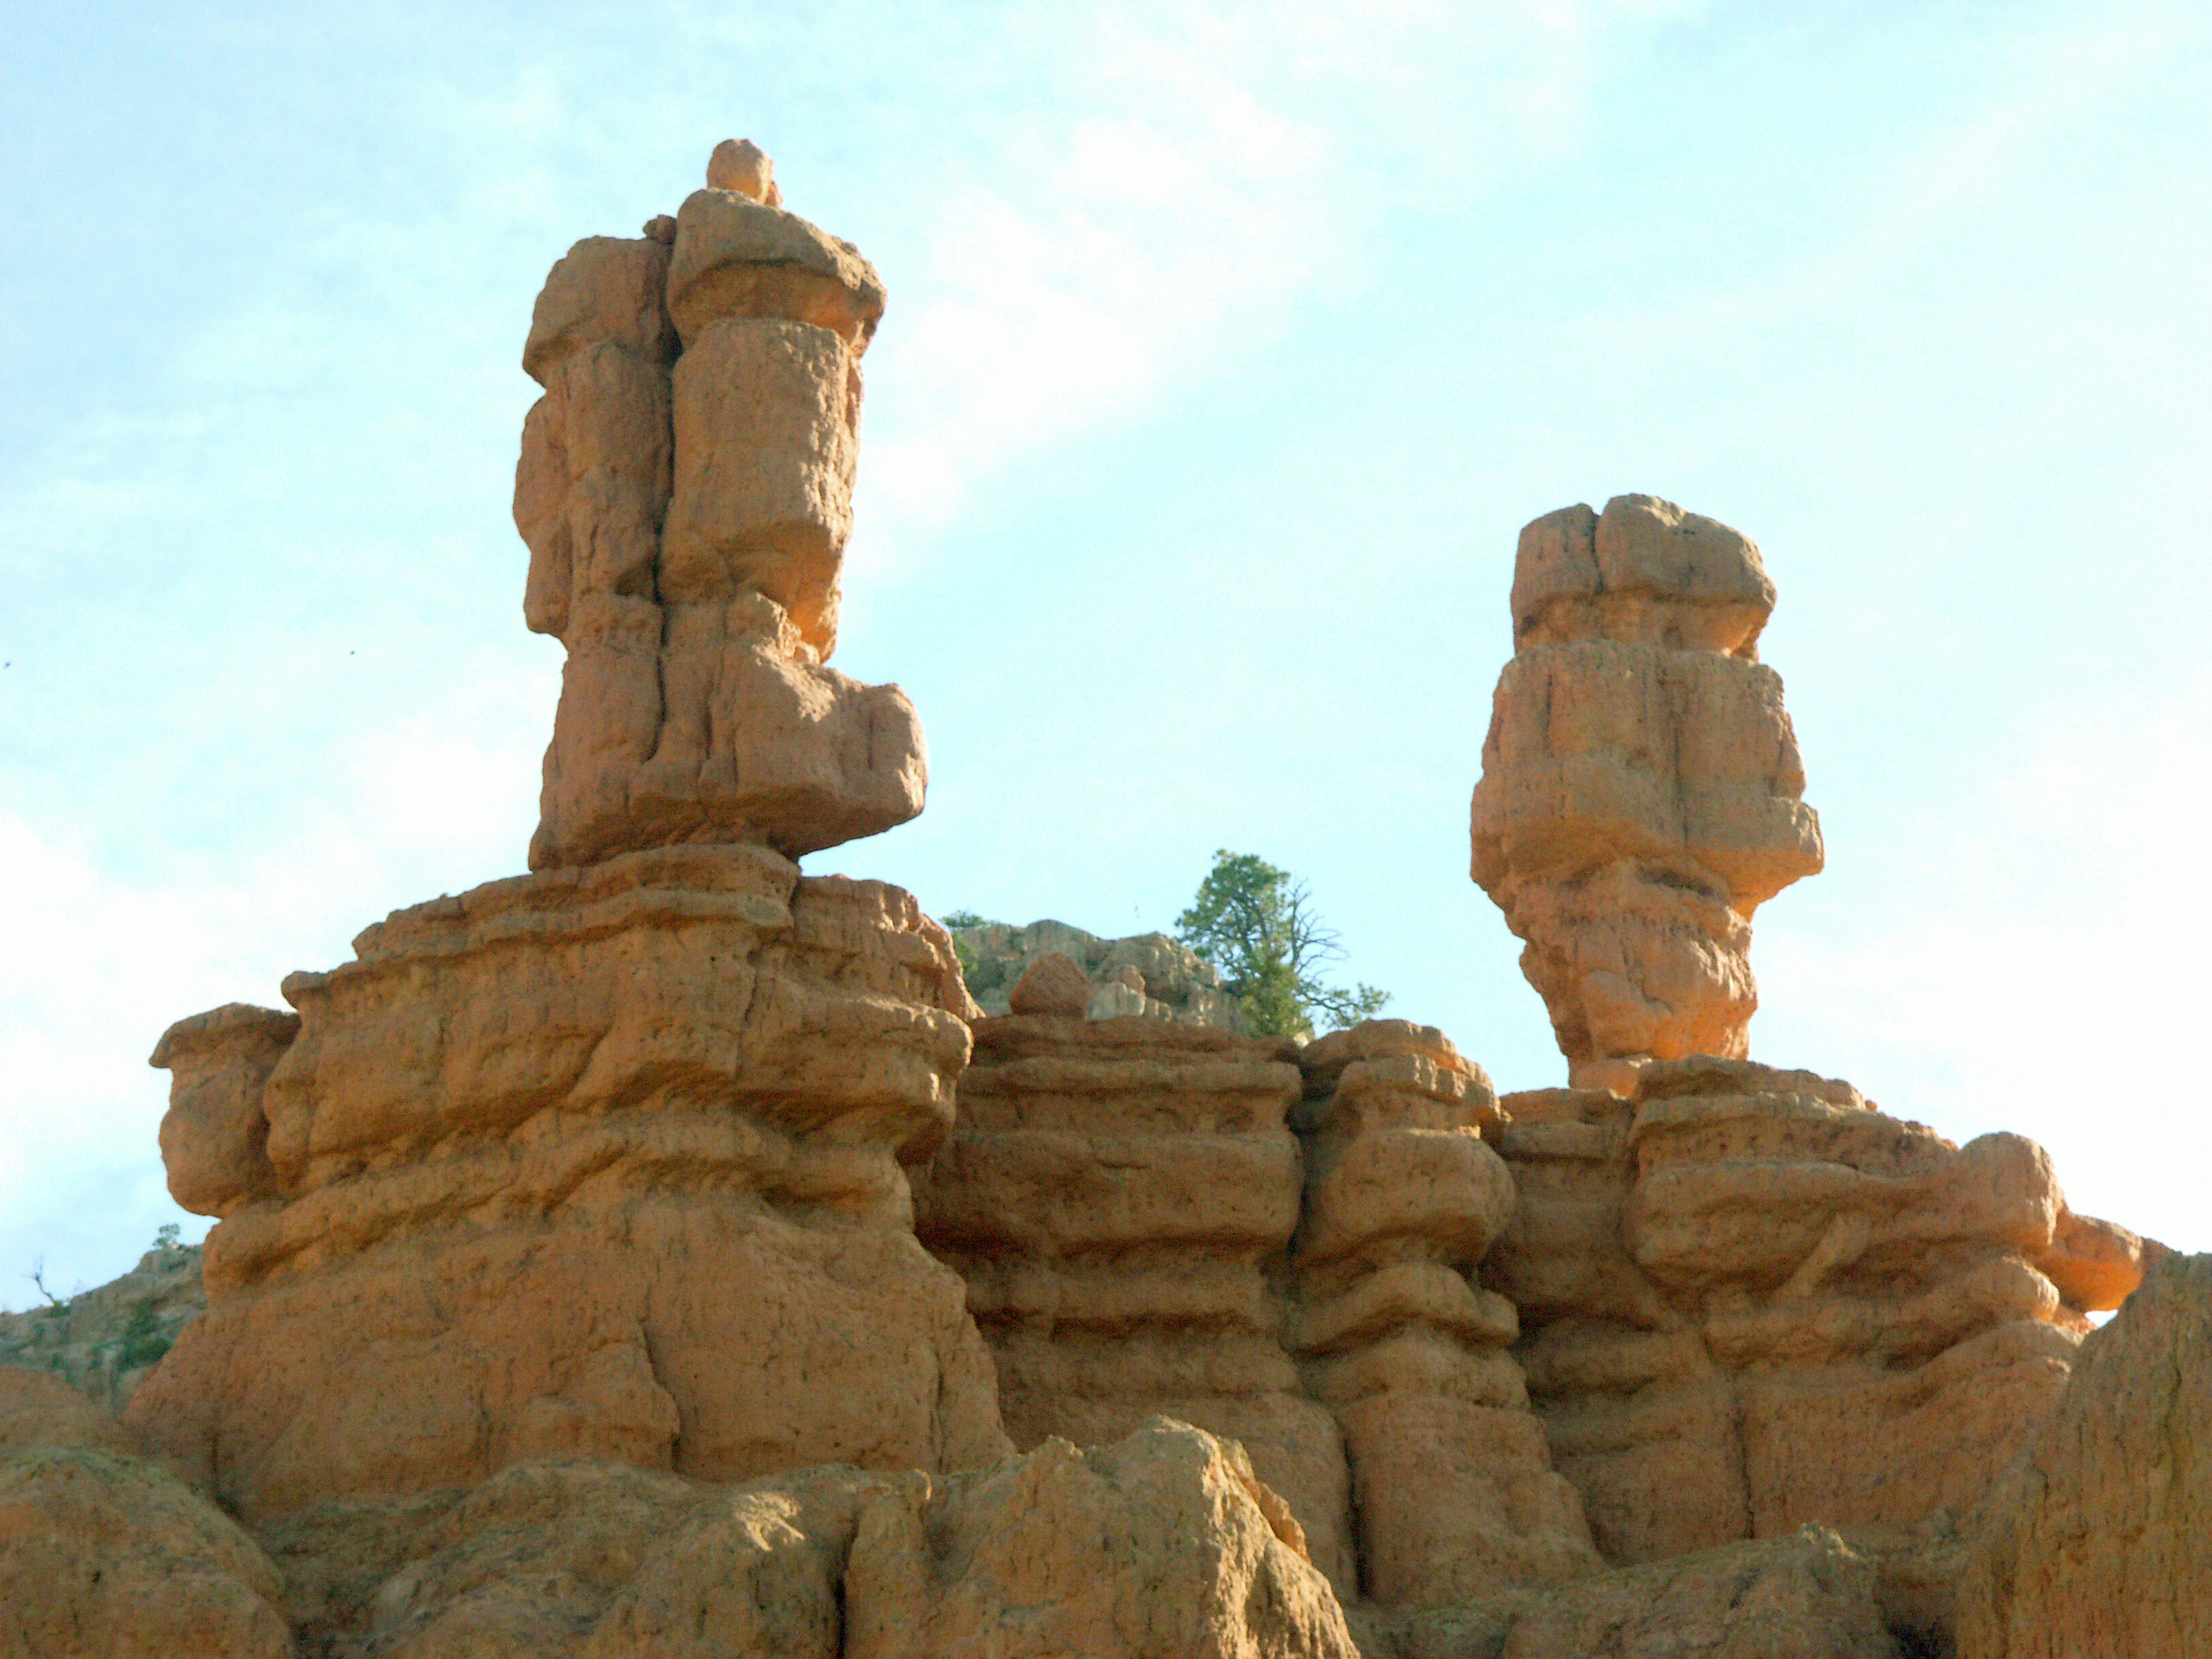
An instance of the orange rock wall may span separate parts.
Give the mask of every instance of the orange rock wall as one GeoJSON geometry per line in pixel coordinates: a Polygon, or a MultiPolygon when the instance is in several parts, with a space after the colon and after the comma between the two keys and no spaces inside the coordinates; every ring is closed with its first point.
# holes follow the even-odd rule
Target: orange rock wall
{"type": "MultiPolygon", "coordinates": [[[[404,1492],[470,1483],[525,1458],[589,1455],[720,1480],[823,1462],[923,1469],[977,1465],[1003,1451],[988,1361],[963,1313],[960,1285],[915,1244],[900,1156],[925,1156],[951,1120],[951,1084],[969,1044],[950,943],[896,889],[835,878],[810,879],[765,848],[672,848],[498,884],[397,915],[362,935],[354,963],[286,981],[301,1025],[260,1091],[267,1162],[239,1171],[234,1207],[206,1243],[210,1305],[132,1403],[132,1420],[247,1514],[280,1512],[332,1494],[404,1492]]],[[[252,1071],[205,1041],[170,1044],[182,1101],[252,1071]]],[[[181,1168],[204,1167],[179,1128],[181,1168]]]]}

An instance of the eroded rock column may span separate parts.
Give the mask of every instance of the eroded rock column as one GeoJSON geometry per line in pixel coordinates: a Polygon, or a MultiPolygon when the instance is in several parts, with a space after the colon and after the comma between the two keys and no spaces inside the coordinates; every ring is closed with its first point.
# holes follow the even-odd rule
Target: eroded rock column
{"type": "Polygon", "coordinates": [[[1516,653],[1501,675],[1472,809],[1473,873],[1523,941],[1522,970],[1544,999],[1575,1085],[1626,1087],[1640,1064],[1700,1054],[1742,1058],[1757,996],[1747,954],[1755,907],[1822,864],[1818,819],[1801,799],[1804,777],[1778,676],[1757,661],[1756,641],[1775,600],[1756,545],[1729,527],[1648,495],[1611,500],[1601,515],[1582,505],[1546,515],[1522,532],[1512,594],[1516,653]]]}
{"type": "Polygon", "coordinates": [[[586,238],[556,266],[534,313],[524,365],[547,389],[526,422],[515,515],[531,551],[526,618],[569,647],[531,863],[536,872],[398,912],[357,938],[352,962],[284,981],[293,1013],[231,1006],[179,1023],[154,1055],[173,1076],[162,1146],[175,1197],[219,1220],[204,1249],[209,1305],[131,1404],[142,1431],[248,1517],[467,1486],[529,1461],[597,1457],[719,1482],[822,1463],[932,1471],[985,1464],[1006,1451],[989,1357],[964,1310],[962,1285],[915,1241],[903,1164],[927,1159],[947,1131],[973,1014],[948,935],[896,887],[799,873],[796,855],[898,823],[922,805],[921,732],[904,695],[830,671],[857,436],[860,357],[884,304],[881,286],[856,252],[781,209],[764,155],[734,143],[717,150],[707,187],[638,239],[586,238]]]}
{"type": "Polygon", "coordinates": [[[1306,1088],[1298,1115],[1306,1155],[1305,1214],[1293,1255],[1298,1303],[1295,1337],[1309,1390],[1331,1407],[1342,1427],[1354,1486],[1364,1591],[1379,1602],[1436,1606],[1474,1600],[1505,1588],[1563,1582],[1599,1567],[1575,1490],[1555,1473],[1510,1346],[1519,1334],[1513,1304],[1470,1279],[1514,1207],[1513,1179],[1482,1134],[1502,1123],[1488,1079],[1436,1030],[1399,1021],[1370,1021],[1321,1039],[1299,1053],[1306,1088]]]}
{"type": "Polygon", "coordinates": [[[637,239],[586,238],[555,266],[535,310],[523,364],[547,390],[525,423],[514,517],[532,554],[525,614],[532,629],[560,636],[569,653],[530,861],[534,869],[586,862],[626,850],[687,842],[754,842],[793,857],[904,823],[921,810],[927,768],[921,725],[896,686],[867,687],[824,665],[836,644],[840,567],[850,526],[861,391],[860,362],[885,304],[881,282],[856,249],[783,210],[763,155],[725,146],[710,167],[708,185],[637,239]]]}

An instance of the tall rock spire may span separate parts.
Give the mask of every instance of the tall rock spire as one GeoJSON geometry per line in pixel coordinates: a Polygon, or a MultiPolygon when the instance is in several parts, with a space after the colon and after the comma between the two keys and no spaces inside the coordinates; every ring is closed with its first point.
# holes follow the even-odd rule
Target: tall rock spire
{"type": "Polygon", "coordinates": [[[749,142],[725,141],[709,161],[707,185],[636,239],[586,237],[555,266],[536,305],[523,366],[546,390],[525,422],[514,515],[532,555],[525,609],[530,628],[561,637],[569,652],[529,862],[536,869],[586,864],[641,848],[696,842],[753,842],[795,856],[893,827],[921,811],[927,772],[921,726],[896,686],[868,687],[823,665],[836,644],[841,560],[849,534],[861,391],[860,361],[885,306],[883,285],[859,251],[784,210],[768,157],[749,142]]]}
{"type": "Polygon", "coordinates": [[[1512,594],[1516,653],[1501,674],[1472,808],[1473,874],[1524,942],[1522,970],[1541,995],[1577,1086],[1626,1086],[1644,1062],[1703,1054],[1742,1059],[1757,996],[1747,954],[1755,907],[1823,863],[1818,817],[1802,800],[1804,775],[1778,675],[1757,661],[1756,641],[1776,599],[1756,545],[1732,528],[1650,495],[1622,495],[1598,514],[1581,504],[1540,517],[1521,532],[1512,594]]]}

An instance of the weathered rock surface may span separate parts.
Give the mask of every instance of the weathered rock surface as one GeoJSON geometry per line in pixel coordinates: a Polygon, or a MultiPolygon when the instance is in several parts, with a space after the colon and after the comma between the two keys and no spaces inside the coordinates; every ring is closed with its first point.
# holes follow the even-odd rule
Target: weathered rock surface
{"type": "Polygon", "coordinates": [[[1301,1214],[1301,1158],[1286,1118],[1302,1088],[1288,1042],[1138,1017],[1093,1021],[1066,1012],[980,1020],[954,1134],[916,1183],[916,1225],[922,1241],[966,1281],[969,1305],[995,1358],[1002,1413],[1014,1444],[1026,1450],[1057,1436],[1080,1444],[1115,1440],[1158,1413],[1242,1441],[1261,1477],[1296,1513],[1314,1559],[1347,1595],[1358,1586],[1343,1449],[1332,1413],[1304,1395],[1284,1336],[1283,1261],[1301,1214]]]}
{"type": "Polygon", "coordinates": [[[1721,1549],[1582,1581],[1554,1593],[1516,1620],[1504,1648],[1504,1659],[1895,1659],[1899,1650],[1881,1616],[1871,1565],[1831,1531],[1808,1526],[1789,1536],[1721,1549]]]}
{"type": "Polygon", "coordinates": [[[920,723],[896,686],[867,687],[823,665],[835,647],[839,569],[850,527],[861,384],[858,361],[884,306],[881,285],[858,252],[783,210],[766,156],[733,140],[716,149],[708,188],[686,201],[668,238],[586,238],[556,264],[537,305],[523,365],[546,389],[526,420],[514,496],[514,520],[532,554],[525,608],[530,627],[560,637],[569,653],[530,862],[538,869],[592,862],[629,850],[689,842],[758,842],[793,857],[905,822],[921,810],[927,769],[920,723]]]}
{"type": "Polygon", "coordinates": [[[2086,1339],[2066,1392],[1990,1494],[1984,1528],[1960,1585],[1960,1659],[2181,1659],[2212,1652],[2212,1255],[2167,1256],[2155,1265],[2116,1318],[2086,1339]]]}
{"type": "Polygon", "coordinates": [[[1966,1515],[2061,1390],[2087,1321],[2035,1265],[2051,1249],[2064,1204],[2042,1150],[2012,1135],[1987,1135],[1961,1148],[1872,1109],[1846,1085],[1735,1061],[1701,1060],[1649,1066],[1627,1100],[1601,1091],[1556,1091],[1508,1097],[1513,1123],[1499,1145],[1519,1186],[1520,1205],[1485,1271],[1520,1310],[1520,1356],[1560,1469],[1581,1489],[1597,1543],[1614,1562],[1645,1562],[1748,1537],[1779,1536],[1810,1522],[1898,1540],[1939,1512],[1966,1515]]]}
{"type": "Polygon", "coordinates": [[[57,1304],[0,1315],[0,1366],[18,1366],[57,1375],[114,1413],[119,1412],[151,1368],[173,1344],[179,1332],[206,1306],[199,1246],[159,1246],[145,1254],[132,1271],[94,1289],[80,1291],[57,1304]]]}
{"type": "Polygon", "coordinates": [[[1650,496],[1616,496],[1601,514],[1577,506],[1539,519],[1522,531],[1513,592],[1516,653],[1500,676],[1472,810],[1473,873],[1523,941],[1522,970],[1544,999],[1576,1085],[1625,1087],[1638,1064],[1703,1054],[1742,1058],[1757,999],[1747,956],[1755,907],[1822,864],[1818,819],[1801,799],[1805,778],[1777,675],[1757,662],[1756,641],[1775,598],[1755,545],[1731,529],[1650,496]]]}
{"type": "Polygon", "coordinates": [[[1335,1600],[1301,1547],[1296,1527],[1237,1449],[1181,1424],[1154,1422],[1115,1444],[1081,1451],[1059,1440],[969,1475],[878,1474],[841,1467],[811,1469],[731,1487],[703,1487],[673,1476],[592,1462],[520,1466],[435,1507],[330,1506],[283,1524],[271,1540],[295,1586],[305,1653],[369,1652],[418,1659],[568,1655],[599,1659],[960,1659],[987,1653],[1009,1659],[1357,1659],[1335,1600]]]}
{"type": "MultiPolygon", "coordinates": [[[[513,1462],[561,1455],[597,1456],[724,1480],[833,1461],[873,1468],[934,1469],[982,1464],[1003,1451],[988,1358],[964,1315],[960,1285],[915,1243],[900,1158],[927,1157],[951,1121],[951,1083],[968,1052],[967,1003],[946,937],[898,889],[838,878],[807,878],[766,848],[702,846],[637,852],[592,867],[514,878],[397,914],[359,938],[354,963],[285,981],[301,1025],[262,1090],[263,1159],[209,1187],[210,1208],[237,1193],[276,1192],[228,1213],[205,1243],[210,1306],[131,1403],[132,1421],[250,1518],[285,1512],[327,1496],[400,1494],[477,1483],[513,1462]]],[[[216,1043],[165,1044],[179,1101],[200,1099],[207,1073],[245,1074],[216,1043]]],[[[168,1139],[198,1168],[203,1113],[179,1121],[168,1139]]]]}
{"type": "Polygon", "coordinates": [[[984,1013],[999,1017],[1012,1012],[1012,992],[1042,958],[1057,954],[1072,961],[1092,981],[1091,1001],[1086,1012],[1094,1019],[1138,1016],[1241,1031],[1245,1028],[1235,1000],[1222,991],[1218,972],[1188,947],[1160,933],[1109,940],[1048,919],[1021,927],[986,921],[951,929],[969,991],[984,1013]]]}
{"type": "Polygon", "coordinates": [[[0,1654],[27,1659],[283,1659],[292,1652],[289,1632],[279,1611],[282,1582],[265,1556],[237,1525],[167,1472],[138,1455],[120,1425],[57,1376],[0,1366],[0,1654]]]}
{"type": "Polygon", "coordinates": [[[1541,1427],[1529,1413],[1522,1371],[1507,1350],[1518,1334],[1513,1305],[1470,1279],[1513,1210],[1513,1179],[1482,1134],[1502,1122],[1490,1080],[1434,1028],[1373,1019],[1300,1049],[1304,1091],[1294,1119],[1304,1143],[1304,1215],[1292,1257],[1297,1297],[1293,1337],[1308,1391],[1331,1407],[1342,1430],[1353,1484],[1364,1592],[1379,1602],[1435,1605],[1472,1600],[1503,1587],[1562,1582],[1600,1569],[1575,1490],[1553,1471],[1541,1427]]]}

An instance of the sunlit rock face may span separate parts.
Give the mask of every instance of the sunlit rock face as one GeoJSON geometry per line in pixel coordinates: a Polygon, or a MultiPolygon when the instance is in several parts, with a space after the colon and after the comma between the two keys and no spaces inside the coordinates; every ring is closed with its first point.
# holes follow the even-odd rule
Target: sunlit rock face
{"type": "Polygon", "coordinates": [[[1751,916],[1758,905],[1823,863],[1818,818],[1802,799],[1804,774],[1777,674],[1757,661],[1756,641],[1775,601],[1757,546],[1735,531],[1652,496],[1612,499],[1601,514],[1579,505],[1539,518],[1522,532],[1512,596],[1516,653],[1500,676],[1472,810],[1473,873],[1523,941],[1522,969],[1543,998],[1576,1085],[1624,1085],[1639,1064],[1702,1054],[1741,1059],[1758,998],[1748,960],[1751,916]]]}
{"type": "Polygon", "coordinates": [[[536,305],[523,366],[546,390],[526,420],[514,496],[514,519],[531,551],[525,614],[532,629],[562,638],[568,655],[530,860],[534,869],[573,866],[644,848],[693,842],[753,842],[794,857],[905,823],[921,810],[927,768],[919,717],[896,686],[866,686],[823,665],[836,646],[840,569],[851,526],[861,394],[860,359],[884,307],[883,285],[857,250],[787,211],[757,153],[719,155],[708,185],[637,239],[586,237],[555,266],[536,305]]]}

